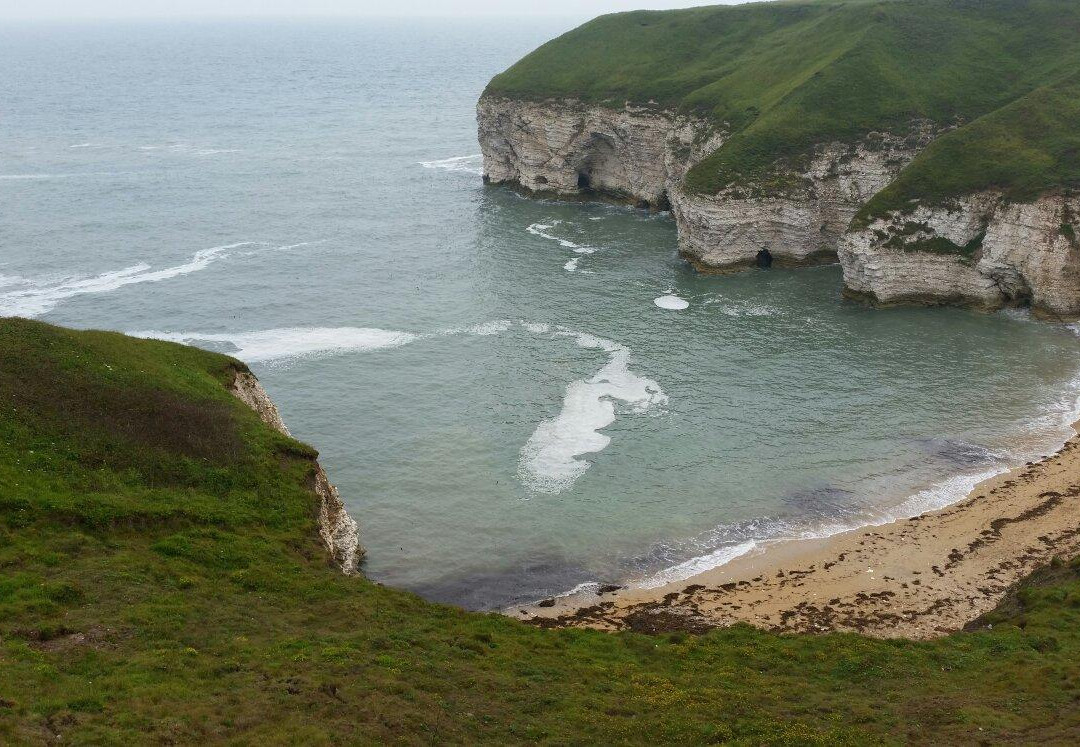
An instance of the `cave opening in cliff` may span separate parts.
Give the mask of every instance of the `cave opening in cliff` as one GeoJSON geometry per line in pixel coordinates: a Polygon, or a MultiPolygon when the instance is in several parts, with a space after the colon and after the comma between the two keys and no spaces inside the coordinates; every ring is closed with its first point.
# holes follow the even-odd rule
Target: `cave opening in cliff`
{"type": "Polygon", "coordinates": [[[767,248],[763,248],[756,254],[756,265],[760,268],[771,268],[773,261],[773,257],[767,248]]]}
{"type": "Polygon", "coordinates": [[[584,191],[587,191],[591,190],[591,182],[589,174],[583,171],[578,173],[577,182],[578,188],[584,191]]]}

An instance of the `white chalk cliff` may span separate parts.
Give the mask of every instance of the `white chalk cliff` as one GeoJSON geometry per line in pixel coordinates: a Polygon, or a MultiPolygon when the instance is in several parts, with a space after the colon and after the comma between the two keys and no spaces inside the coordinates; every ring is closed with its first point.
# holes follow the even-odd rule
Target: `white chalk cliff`
{"type": "MultiPolygon", "coordinates": [[[[356,573],[364,551],[360,545],[358,524],[349,514],[334,485],[330,483],[325,471],[316,459],[311,487],[319,498],[318,526],[320,537],[334,562],[347,576],[356,573]]],[[[231,393],[254,410],[265,424],[287,436],[291,435],[284,423],[277,408],[255,376],[248,372],[237,371],[230,389],[231,393]]]]}
{"type": "Polygon", "coordinates": [[[682,187],[688,169],[723,145],[727,134],[707,120],[648,106],[601,107],[570,99],[530,101],[484,95],[477,106],[478,133],[484,160],[485,180],[558,195],[600,194],[650,208],[670,208],[677,223],[680,253],[701,271],[726,272],[753,265],[764,253],[778,266],[840,261],[847,294],[873,303],[956,303],[988,308],[1025,304],[1050,315],[1080,317],[1080,198],[1047,193],[1030,203],[1012,203],[995,193],[970,194],[944,207],[915,206],[857,229],[851,224],[860,207],[891,182],[942,130],[925,121],[913,121],[906,136],[871,132],[857,143],[830,143],[819,146],[802,169],[781,174],[782,188],[729,187],[716,194],[694,194],[682,187]]]}

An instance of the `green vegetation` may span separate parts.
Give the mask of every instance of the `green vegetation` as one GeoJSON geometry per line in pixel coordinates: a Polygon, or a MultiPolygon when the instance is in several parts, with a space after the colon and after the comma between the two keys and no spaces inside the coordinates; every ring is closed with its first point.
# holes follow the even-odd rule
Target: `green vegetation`
{"type": "Polygon", "coordinates": [[[657,12],[637,12],[602,16],[546,44],[491,81],[488,93],[523,98],[572,97],[617,108],[629,100],[703,114],[732,134],[727,143],[688,173],[686,188],[709,194],[731,185],[770,184],[777,173],[800,165],[819,143],[860,141],[873,131],[908,134],[913,120],[926,118],[940,127],[957,127],[916,160],[896,184],[868,206],[863,216],[902,206],[912,199],[937,201],[995,186],[1021,199],[1052,187],[1080,185],[1080,4],[1069,0],[814,0],[657,12]]]}
{"type": "Polygon", "coordinates": [[[878,240],[883,242],[883,247],[906,251],[945,254],[954,254],[970,258],[981,248],[986,234],[985,229],[962,246],[944,237],[935,235],[929,225],[908,221],[900,228],[890,233],[880,230],[873,231],[878,240]]]}
{"type": "Polygon", "coordinates": [[[242,364],[221,355],[108,333],[76,332],[12,318],[0,322],[0,743],[148,743],[215,741],[246,743],[408,742],[826,743],[1023,741],[1070,742],[1080,731],[1080,565],[1060,563],[1033,578],[975,631],[928,643],[871,640],[854,635],[780,636],[742,626],[701,636],[539,630],[503,617],[462,612],[338,573],[329,566],[315,531],[316,498],[307,487],[314,451],[269,429],[223,388],[242,364]]]}

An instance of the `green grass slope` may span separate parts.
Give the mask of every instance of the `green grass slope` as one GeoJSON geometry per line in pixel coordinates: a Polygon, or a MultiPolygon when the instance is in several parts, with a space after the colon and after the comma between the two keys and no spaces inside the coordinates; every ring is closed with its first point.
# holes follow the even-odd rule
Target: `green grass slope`
{"type": "Polygon", "coordinates": [[[314,451],[265,427],[223,388],[242,364],[225,357],[171,344],[0,319],[0,743],[445,743],[847,743],[1021,741],[1074,742],[1080,731],[1080,567],[1063,563],[1036,576],[978,629],[930,643],[882,642],[851,635],[781,636],[741,627],[698,636],[539,630],[500,616],[466,613],[338,573],[329,566],[315,531],[316,498],[308,488],[314,451]]]}
{"type": "MultiPolygon", "coordinates": [[[[818,144],[831,141],[854,142],[870,131],[907,132],[913,119],[929,119],[941,126],[960,126],[950,146],[925,155],[918,174],[950,173],[950,179],[933,193],[953,195],[995,186],[1021,193],[1080,182],[1074,142],[1080,123],[1075,116],[1075,95],[1065,113],[1052,113],[1059,100],[1069,102],[1080,60],[1080,3],[1068,0],[813,0],[604,15],[540,47],[491,81],[486,93],[519,98],[571,97],[610,106],[645,102],[705,115],[732,134],[727,144],[687,174],[687,189],[711,194],[730,184],[767,182],[772,170],[797,166],[818,144]],[[1072,153],[1063,165],[1023,158],[1031,149],[1045,154],[1072,153]],[[1003,161],[997,169],[983,167],[983,159],[1003,161]],[[1036,120],[1018,114],[1035,109],[1036,120]]],[[[897,187],[890,202],[923,196],[897,187]]],[[[907,183],[917,188],[924,178],[916,175],[907,183]]]]}

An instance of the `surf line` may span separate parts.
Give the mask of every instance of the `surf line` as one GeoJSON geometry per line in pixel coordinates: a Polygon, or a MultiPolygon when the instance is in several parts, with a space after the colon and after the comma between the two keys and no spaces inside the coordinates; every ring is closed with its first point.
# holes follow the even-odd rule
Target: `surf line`
{"type": "MultiPolygon", "coordinates": [[[[120,269],[93,275],[73,276],[49,279],[12,278],[8,285],[16,285],[15,289],[0,293],[0,316],[19,316],[29,318],[37,317],[50,311],[66,300],[81,295],[108,293],[129,285],[158,282],[175,278],[203,270],[215,262],[233,255],[233,250],[245,247],[272,247],[268,241],[243,241],[198,250],[187,261],[180,264],[155,270],[149,263],[142,262],[120,269]]],[[[278,248],[292,249],[318,242],[304,242],[278,248]]],[[[240,254],[252,254],[254,250],[240,254]]]]}

